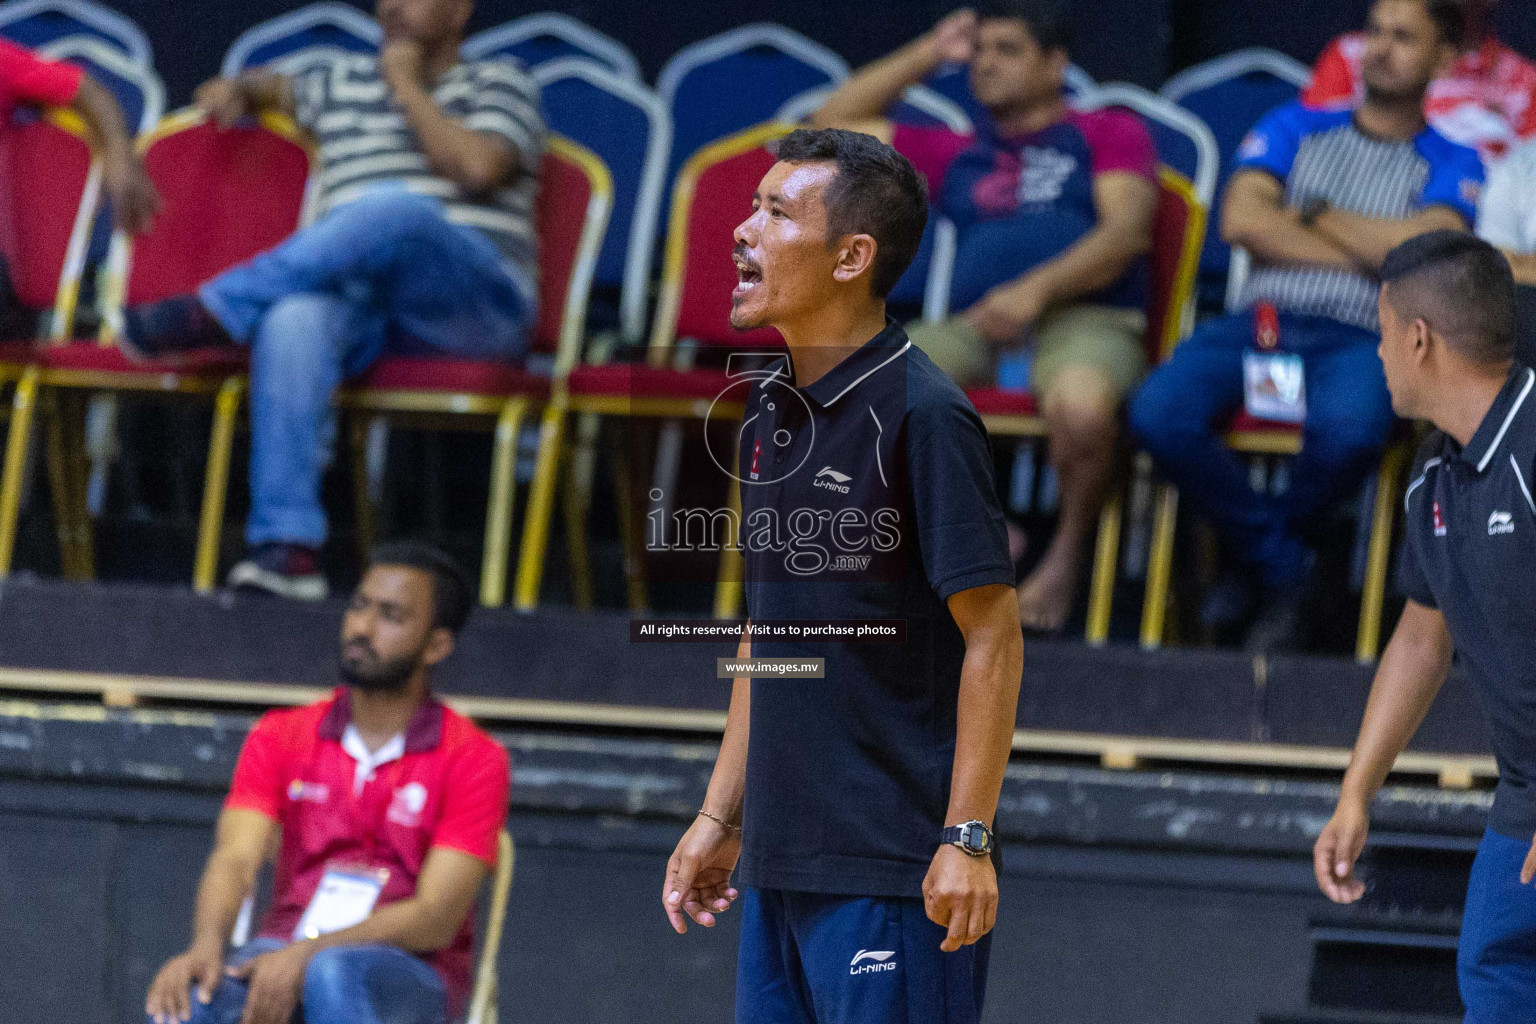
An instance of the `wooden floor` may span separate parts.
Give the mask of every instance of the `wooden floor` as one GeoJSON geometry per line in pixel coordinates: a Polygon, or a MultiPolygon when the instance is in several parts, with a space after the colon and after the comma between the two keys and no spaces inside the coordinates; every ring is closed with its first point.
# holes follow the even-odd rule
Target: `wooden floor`
{"type": "MultiPolygon", "coordinates": [[[[1020,729],[1013,736],[1014,753],[1096,759],[1104,768],[1130,770],[1159,764],[1277,770],[1344,771],[1350,752],[1341,748],[1246,742],[1230,742],[1020,729]]],[[[89,697],[108,707],[216,708],[222,705],[270,707],[301,705],[322,698],[327,690],[296,685],[0,667],[0,693],[89,697]]],[[[723,712],[515,698],[444,696],[446,703],[485,725],[554,725],[721,735],[726,721],[723,712]]],[[[1497,768],[1491,756],[1406,752],[1396,762],[1397,773],[1433,777],[1442,788],[1465,789],[1497,780],[1497,768]]]]}

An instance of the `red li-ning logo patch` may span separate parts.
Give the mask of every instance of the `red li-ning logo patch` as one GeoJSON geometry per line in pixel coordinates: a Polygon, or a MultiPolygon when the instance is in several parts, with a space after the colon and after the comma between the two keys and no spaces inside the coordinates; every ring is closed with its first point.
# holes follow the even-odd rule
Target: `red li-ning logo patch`
{"type": "Polygon", "coordinates": [[[1440,505],[1437,501],[1432,504],[1433,534],[1438,537],[1446,536],[1447,530],[1440,505]]]}
{"type": "Polygon", "coordinates": [[[760,439],[755,439],[749,475],[751,479],[755,480],[759,478],[759,461],[761,450],[761,444],[760,439]]]}

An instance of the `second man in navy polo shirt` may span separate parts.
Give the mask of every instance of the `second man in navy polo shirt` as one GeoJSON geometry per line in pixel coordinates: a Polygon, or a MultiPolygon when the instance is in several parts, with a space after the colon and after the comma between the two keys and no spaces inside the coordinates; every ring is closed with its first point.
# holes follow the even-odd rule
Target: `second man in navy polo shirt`
{"type": "Polygon", "coordinates": [[[739,451],[748,612],[753,620],[902,620],[901,643],[742,638],[740,657],[824,658],[823,679],[736,678],[725,737],[703,808],[669,862],[662,899],[677,932],[691,921],[707,926],[738,897],[730,876],[739,866],[744,905],[738,974],[736,1021],[974,1024],[979,1019],[998,896],[990,831],[1011,743],[1022,667],[1022,645],[1005,532],[983,426],[962,393],[885,315],[884,298],[917,249],[926,217],[926,189],[908,161],[869,135],[825,129],[790,134],[754,197],[752,215],[736,230],[732,323],[742,329],[771,325],[784,335],[790,355],[767,368],[749,389],[739,451]]]}

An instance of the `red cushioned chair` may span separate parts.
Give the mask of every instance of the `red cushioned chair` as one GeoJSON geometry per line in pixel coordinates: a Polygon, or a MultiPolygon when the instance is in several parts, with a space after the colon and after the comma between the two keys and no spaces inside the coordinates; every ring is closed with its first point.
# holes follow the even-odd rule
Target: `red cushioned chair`
{"type": "MultiPolygon", "coordinates": [[[[481,603],[499,607],[504,601],[513,518],[517,437],[527,413],[548,402],[553,380],[505,363],[449,358],[384,357],[338,394],[337,403],[352,413],[354,472],[362,538],[372,533],[363,456],[368,421],[379,416],[423,422],[454,429],[494,429],[495,437],[481,576],[481,603]]],[[[554,354],[557,373],[577,359],[581,347],[591,282],[614,199],[610,171],[594,153],[566,139],[551,135],[542,162],[538,217],[540,292],[539,319],[532,337],[532,351],[554,354]]]]}
{"type": "Polygon", "coordinates": [[[136,364],[114,344],[116,313],[124,304],[135,305],[189,292],[225,269],[283,241],[301,221],[310,166],[309,149],[290,120],[265,114],[258,124],[222,130],[191,109],[171,116],[140,143],[147,170],[164,203],[151,231],[135,239],[116,238],[113,263],[123,269],[112,277],[101,336],[94,340],[58,341],[38,353],[42,386],[58,397],[62,413],[49,439],[51,448],[67,452],[73,466],[54,478],[55,489],[63,488],[72,520],[73,550],[64,553],[76,577],[91,576],[90,520],[86,510],[82,452],[85,399],[90,392],[132,392],[213,398],[216,409],[208,456],[194,574],[195,588],[206,593],[213,588],[236,417],[245,387],[245,353],[193,353],[172,363],[136,364]]]}
{"type": "MultiPolygon", "coordinates": [[[[674,187],[659,303],[644,363],[566,364],[543,422],[539,458],[522,547],[516,597],[517,608],[527,611],[537,604],[567,415],[676,420],[740,417],[741,403],[712,402],[730,383],[724,370],[694,370],[676,363],[678,338],[692,339],[701,346],[758,349],[783,347],[782,337],[771,328],[742,333],[729,326],[730,298],[737,276],[730,257],[733,229],[750,214],[751,195],[775,159],[764,145],[794,130],[792,124],[764,123],[701,148],[685,165],[674,187]]],[[[623,458],[615,461],[631,608],[640,609],[646,604],[635,525],[631,520],[623,458]]],[[[574,481],[567,486],[567,538],[579,567],[575,581],[579,605],[590,601],[583,551],[585,495],[574,481]]],[[[740,554],[727,544],[723,552],[714,610],[719,618],[732,617],[741,597],[740,554]]],[[[739,515],[739,492],[732,485],[729,499],[739,515]]]]}
{"type": "MultiPolygon", "coordinates": [[[[43,114],[21,109],[0,134],[0,247],[19,303],[28,309],[52,311],[40,326],[47,336],[60,339],[69,337],[100,186],[100,171],[93,158],[87,126],[69,109],[54,109],[43,114]]],[[[27,339],[0,339],[0,384],[15,384],[3,474],[0,478],[0,579],[10,572],[27,460],[27,447],[41,379],[34,344],[27,339]]],[[[61,544],[69,540],[66,509],[56,506],[61,544]]],[[[62,465],[51,459],[48,467],[57,482],[62,465]]]]}
{"type": "MultiPolygon", "coordinates": [[[[1187,333],[1192,314],[1192,304],[1208,209],[1188,178],[1164,164],[1158,168],[1159,190],[1150,261],[1151,281],[1145,341],[1150,365],[1157,365],[1187,333]]],[[[1101,514],[1090,587],[1086,639],[1093,644],[1104,643],[1108,634],[1123,512],[1123,495],[1118,488],[1106,502],[1101,514]]],[[[991,435],[1042,438],[1048,433],[1033,394],[989,388],[966,392],[991,435]]]]}

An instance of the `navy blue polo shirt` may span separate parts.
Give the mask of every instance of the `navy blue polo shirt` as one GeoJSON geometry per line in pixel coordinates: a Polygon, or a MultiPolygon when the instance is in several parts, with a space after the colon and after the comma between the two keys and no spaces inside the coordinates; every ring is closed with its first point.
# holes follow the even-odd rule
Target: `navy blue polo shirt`
{"type": "Polygon", "coordinates": [[[1532,589],[1536,574],[1536,418],[1536,372],[1518,363],[1466,449],[1444,433],[1434,432],[1421,448],[1406,499],[1406,538],[1400,578],[1406,596],[1443,613],[1463,668],[1478,691],[1487,717],[1500,776],[1489,826],[1502,834],[1529,842],[1536,831],[1536,598],[1532,589]]]}
{"type": "Polygon", "coordinates": [[[749,886],[859,896],[919,897],[948,805],[964,642],[945,601],[963,589],[1014,582],[984,426],[961,390],[893,323],[805,388],[794,385],[790,358],[778,360],[777,377],[752,387],[740,433],[746,609],[752,620],[905,620],[905,642],[852,642],[821,639],[753,641],[752,656],[824,658],[825,679],[754,678],[752,686],[740,881],[749,886]]]}

